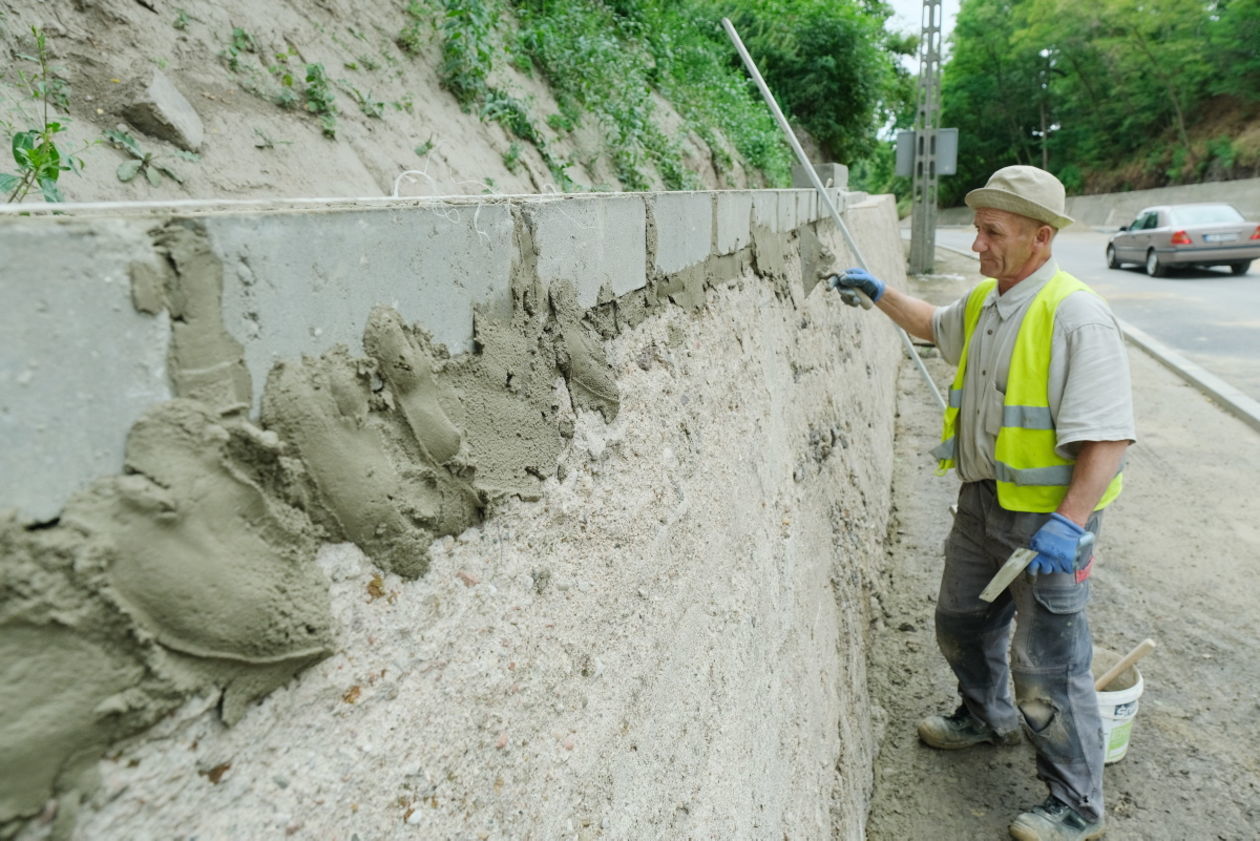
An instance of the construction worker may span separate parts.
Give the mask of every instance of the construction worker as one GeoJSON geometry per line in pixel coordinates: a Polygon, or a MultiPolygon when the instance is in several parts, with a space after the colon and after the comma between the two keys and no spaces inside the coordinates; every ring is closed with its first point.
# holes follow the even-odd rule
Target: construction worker
{"type": "Polygon", "coordinates": [[[994,172],[985,187],[968,192],[964,202],[974,210],[975,250],[986,280],[958,301],[941,308],[895,290],[860,268],[832,277],[829,284],[855,305],[859,289],[909,334],[934,343],[946,360],[957,365],[937,455],[942,473],[952,467],[962,481],[954,523],[948,538],[936,614],[937,644],[956,675],[962,702],[953,713],[928,717],[917,725],[921,741],[936,749],[964,749],[981,743],[1018,744],[1022,727],[1036,748],[1036,773],[1049,787],[1048,799],[1013,820],[1010,835],[1022,841],[1075,841],[1102,837],[1105,824],[1102,779],[1104,756],[1100,715],[1091,673],[1092,639],[1086,615],[1094,546],[1104,508],[1120,493],[1125,450],[1135,437],[1128,363],[1121,332],[1106,303],[1082,283],[1059,268],[1051,253],[1056,232],[1073,221],[1065,213],[1065,188],[1052,174],[1031,166],[1010,166],[994,172]],[[1037,552],[1028,569],[990,604],[978,597],[1002,564],[1019,547],[1037,552]]]}

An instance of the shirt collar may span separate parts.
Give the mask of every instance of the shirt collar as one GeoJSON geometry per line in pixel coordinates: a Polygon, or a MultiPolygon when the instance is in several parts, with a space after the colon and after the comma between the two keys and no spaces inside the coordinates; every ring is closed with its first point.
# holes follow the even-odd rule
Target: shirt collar
{"type": "Polygon", "coordinates": [[[1016,284],[1004,294],[999,295],[995,286],[986,300],[985,306],[996,306],[999,316],[1004,319],[1011,317],[1029,303],[1044,286],[1059,270],[1057,263],[1052,257],[1027,277],[1016,284]]]}

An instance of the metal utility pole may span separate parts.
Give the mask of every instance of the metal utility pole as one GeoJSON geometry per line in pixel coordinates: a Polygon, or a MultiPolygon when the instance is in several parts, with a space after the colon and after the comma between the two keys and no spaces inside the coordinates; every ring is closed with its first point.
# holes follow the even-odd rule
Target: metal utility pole
{"type": "Polygon", "coordinates": [[[941,25],[941,0],[924,0],[920,52],[920,67],[915,124],[912,182],[912,217],[909,271],[915,274],[933,272],[938,188],[937,153],[937,133],[940,126],[941,25]]]}

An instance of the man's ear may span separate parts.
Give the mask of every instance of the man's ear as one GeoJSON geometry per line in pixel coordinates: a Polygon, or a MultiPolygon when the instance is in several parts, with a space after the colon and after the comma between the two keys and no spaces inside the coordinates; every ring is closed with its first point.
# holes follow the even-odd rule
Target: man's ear
{"type": "Polygon", "coordinates": [[[1035,236],[1036,243],[1041,246],[1047,246],[1051,243],[1057,232],[1051,225],[1041,225],[1037,230],[1035,236]]]}

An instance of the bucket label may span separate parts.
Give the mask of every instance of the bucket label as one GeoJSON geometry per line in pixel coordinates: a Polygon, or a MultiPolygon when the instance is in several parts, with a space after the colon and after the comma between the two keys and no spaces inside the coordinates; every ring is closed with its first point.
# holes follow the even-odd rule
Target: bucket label
{"type": "Polygon", "coordinates": [[[1107,752],[1108,758],[1116,758],[1116,754],[1122,755],[1127,748],[1132,722],[1128,721],[1117,725],[1112,729],[1107,747],[1107,752]]]}
{"type": "Polygon", "coordinates": [[[1134,715],[1136,711],[1137,700],[1127,703],[1115,705],[1113,715],[1115,718],[1120,719],[1134,715]]]}

